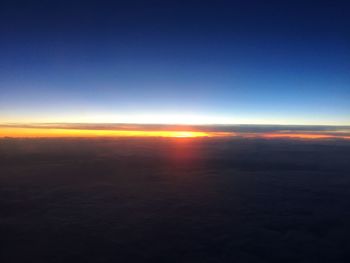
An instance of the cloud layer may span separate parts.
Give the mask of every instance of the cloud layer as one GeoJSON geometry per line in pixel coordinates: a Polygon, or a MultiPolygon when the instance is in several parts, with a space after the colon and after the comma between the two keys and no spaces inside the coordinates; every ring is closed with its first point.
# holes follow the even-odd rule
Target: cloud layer
{"type": "Polygon", "coordinates": [[[3,137],[231,137],[277,139],[275,138],[296,139],[350,139],[350,126],[298,126],[276,125],[166,125],[144,124],[105,124],[83,123],[42,123],[40,124],[4,124],[0,125],[0,136],[3,137]]]}

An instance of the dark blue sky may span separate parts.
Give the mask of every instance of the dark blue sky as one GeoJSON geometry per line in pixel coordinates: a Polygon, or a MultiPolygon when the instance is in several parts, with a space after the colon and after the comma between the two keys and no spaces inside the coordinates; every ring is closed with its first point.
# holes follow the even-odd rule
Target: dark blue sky
{"type": "Polygon", "coordinates": [[[30,121],[91,122],[170,122],[316,124],[350,124],[350,1],[262,1],[150,1],[0,1],[0,122],[30,121]]]}

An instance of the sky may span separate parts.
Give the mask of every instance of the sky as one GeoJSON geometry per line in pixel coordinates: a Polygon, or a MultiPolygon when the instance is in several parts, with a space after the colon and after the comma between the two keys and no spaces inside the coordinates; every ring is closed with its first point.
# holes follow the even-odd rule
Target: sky
{"type": "Polygon", "coordinates": [[[348,1],[299,0],[289,1],[222,1],[191,0],[183,1],[52,1],[12,1],[0,2],[0,123],[31,123],[35,122],[86,123],[256,124],[350,125],[350,5],[348,1]]]}

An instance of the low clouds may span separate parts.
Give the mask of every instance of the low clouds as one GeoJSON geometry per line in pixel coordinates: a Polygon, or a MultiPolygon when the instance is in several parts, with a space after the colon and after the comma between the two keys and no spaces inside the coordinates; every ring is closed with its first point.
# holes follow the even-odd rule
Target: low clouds
{"type": "MultiPolygon", "coordinates": [[[[106,124],[84,123],[42,123],[40,124],[4,124],[0,125],[0,137],[61,137],[98,137],[139,136],[168,137],[182,137],[180,133],[192,132],[193,135],[215,137],[230,137],[253,138],[278,139],[350,139],[350,126],[295,126],[283,125],[167,125],[145,124],[106,124]],[[171,136],[171,132],[174,132],[174,136],[171,136]]],[[[187,136],[190,137],[198,137],[196,136],[187,136]]]]}
{"type": "Polygon", "coordinates": [[[350,192],[349,165],[350,145],[348,141],[334,140],[319,140],[309,141],[228,138],[189,138],[181,140],[171,138],[57,139],[39,139],[9,138],[0,140],[0,242],[4,244],[0,259],[4,262],[117,262],[253,262],[348,262],[350,258],[348,237],[350,233],[350,192]]]}

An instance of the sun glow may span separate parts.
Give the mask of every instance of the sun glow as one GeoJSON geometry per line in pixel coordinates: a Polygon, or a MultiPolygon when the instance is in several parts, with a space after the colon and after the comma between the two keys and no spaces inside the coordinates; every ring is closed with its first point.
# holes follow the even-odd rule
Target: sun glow
{"type": "Polygon", "coordinates": [[[99,130],[77,129],[68,129],[46,128],[12,128],[4,128],[0,129],[0,137],[29,137],[33,138],[38,137],[164,137],[183,138],[206,137],[211,137],[216,136],[215,133],[196,131],[174,131],[140,130],[99,130]]]}
{"type": "Polygon", "coordinates": [[[0,125],[0,137],[27,138],[51,138],[68,137],[79,138],[110,137],[159,137],[178,138],[223,137],[253,138],[276,139],[303,139],[307,140],[312,139],[343,139],[350,140],[350,136],[346,131],[341,133],[334,133],[290,132],[263,132],[259,133],[253,132],[229,132],[215,131],[208,129],[201,129],[200,127],[180,126],[158,126],[136,125],[117,125],[117,127],[101,125],[84,125],[78,124],[74,125],[68,124],[44,124],[40,125],[38,124],[31,127],[12,126],[0,125]]]}
{"type": "Polygon", "coordinates": [[[181,132],[174,132],[174,136],[172,137],[183,138],[196,137],[209,136],[209,134],[208,133],[200,132],[193,132],[183,131],[185,132],[179,131],[181,132]]]}

